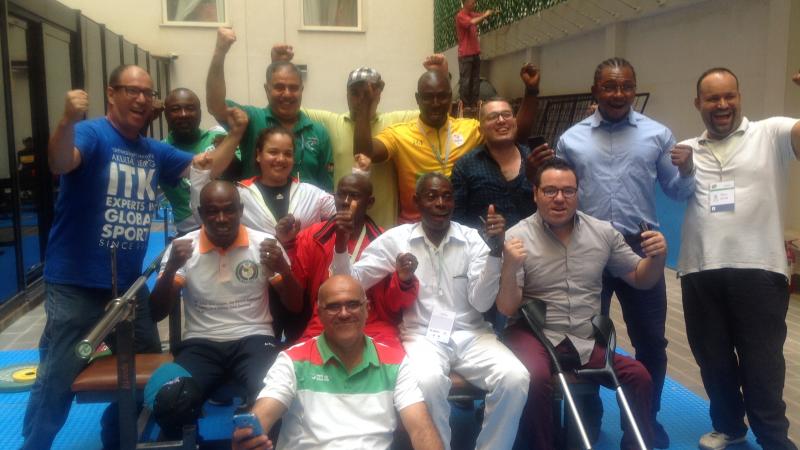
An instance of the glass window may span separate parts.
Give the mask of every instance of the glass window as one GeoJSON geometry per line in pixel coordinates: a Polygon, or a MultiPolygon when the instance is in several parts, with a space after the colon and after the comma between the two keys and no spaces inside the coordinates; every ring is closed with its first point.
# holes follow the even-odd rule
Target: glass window
{"type": "Polygon", "coordinates": [[[362,31],[362,9],[361,0],[303,0],[300,2],[301,8],[302,25],[301,29],[309,30],[348,31],[362,31]]]}
{"type": "Polygon", "coordinates": [[[225,0],[162,0],[163,19],[162,20],[163,25],[180,26],[185,26],[216,27],[222,25],[228,25],[227,20],[225,0]]]}

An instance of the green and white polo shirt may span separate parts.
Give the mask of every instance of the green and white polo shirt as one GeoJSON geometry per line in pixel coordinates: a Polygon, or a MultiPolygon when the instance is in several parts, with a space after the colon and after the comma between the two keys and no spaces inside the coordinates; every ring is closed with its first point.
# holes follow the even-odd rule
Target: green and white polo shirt
{"type": "Polygon", "coordinates": [[[281,352],[265,378],[265,386],[258,397],[275,398],[289,409],[284,416],[277,449],[389,449],[392,442],[392,434],[397,425],[397,411],[424,400],[416,379],[412,374],[403,350],[391,348],[366,337],[362,362],[348,374],[342,363],[329,347],[323,334],[281,352]]]}

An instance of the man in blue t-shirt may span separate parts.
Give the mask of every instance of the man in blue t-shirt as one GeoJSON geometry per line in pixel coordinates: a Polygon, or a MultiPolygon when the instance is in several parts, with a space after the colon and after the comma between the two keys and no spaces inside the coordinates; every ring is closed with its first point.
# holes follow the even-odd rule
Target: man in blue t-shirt
{"type": "MultiPolygon", "coordinates": [[[[82,121],[88,107],[88,95],[82,90],[67,92],[64,113],[49,142],[48,157],[51,172],[60,176],[60,191],[55,208],[55,217],[46,252],[44,271],[47,321],[40,342],[40,362],[36,381],[32,389],[23,425],[24,449],[48,449],[67,416],[72,400],[71,383],[86,364],[73,353],[73,347],[97,322],[111,296],[111,249],[116,247],[117,280],[121,295],[139,275],[147,247],[152,216],[157,207],[156,192],[158,182],[174,184],[188,174],[190,163],[218,175],[228,166],[247,123],[247,117],[242,110],[228,109],[230,135],[213,151],[193,156],[168,145],[140,135],[140,131],[150,122],[156,93],[147,71],[133,65],[117,67],[110,75],[107,91],[108,111],[106,117],[82,121]]],[[[148,294],[144,288],[137,296],[135,331],[137,352],[161,352],[158,333],[147,306],[148,294]]]]}

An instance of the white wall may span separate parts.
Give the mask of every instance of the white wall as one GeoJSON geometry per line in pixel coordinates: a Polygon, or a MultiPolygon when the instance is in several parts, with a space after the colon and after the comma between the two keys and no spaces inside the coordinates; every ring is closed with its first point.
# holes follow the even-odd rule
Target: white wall
{"type": "MultiPolygon", "coordinates": [[[[299,3],[295,0],[228,0],[230,22],[238,38],[226,61],[228,97],[241,102],[259,105],[267,104],[263,87],[270,48],[274,43],[286,42],[295,46],[295,63],[308,65],[309,72],[303,102],[304,106],[346,111],[345,83],[347,74],[353,69],[365,65],[378,69],[387,83],[382,99],[381,110],[415,108],[414,95],[417,79],[422,72],[421,61],[433,50],[433,8],[429,0],[407,0],[396,2],[363,0],[364,33],[299,31],[300,17],[299,3]]],[[[119,0],[109,1],[87,0],[59,0],[66,5],[81,10],[83,14],[106,26],[142,48],[158,55],[178,54],[171,81],[173,87],[188,87],[204,98],[205,77],[216,37],[216,28],[161,27],[161,0],[119,0]]],[[[207,126],[213,122],[209,114],[205,114],[203,124],[207,126]]]]}

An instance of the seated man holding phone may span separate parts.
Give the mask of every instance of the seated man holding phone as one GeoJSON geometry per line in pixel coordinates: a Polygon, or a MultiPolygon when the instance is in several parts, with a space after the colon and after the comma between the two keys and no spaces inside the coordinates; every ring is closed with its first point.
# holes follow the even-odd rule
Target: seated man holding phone
{"type": "Polygon", "coordinates": [[[234,416],[233,449],[264,450],[274,448],[266,433],[283,415],[283,422],[276,448],[297,450],[327,448],[335,444],[337,448],[370,449],[390,449],[397,422],[397,411],[415,449],[443,449],[443,445],[429,415],[416,379],[410,369],[404,351],[375,342],[363,333],[369,306],[365,292],[356,280],[346,275],[334,275],[324,282],[319,291],[317,307],[324,332],[319,336],[294,346],[279,354],[264,381],[265,386],[250,414],[234,416]]]}

